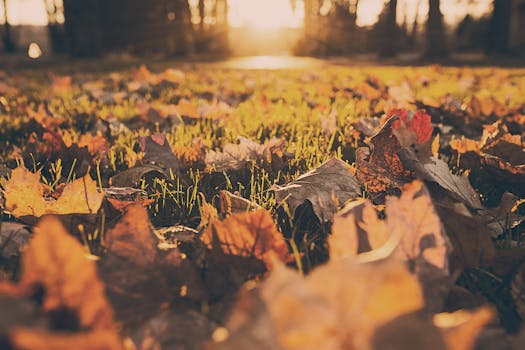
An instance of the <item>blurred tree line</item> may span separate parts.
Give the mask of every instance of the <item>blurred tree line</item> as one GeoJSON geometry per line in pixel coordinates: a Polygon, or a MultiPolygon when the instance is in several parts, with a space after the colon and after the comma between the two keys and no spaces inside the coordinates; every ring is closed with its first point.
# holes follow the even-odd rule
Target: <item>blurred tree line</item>
{"type": "MultiPolygon", "coordinates": [[[[440,0],[420,0],[416,7],[416,14],[411,24],[407,17],[407,8],[398,9],[398,0],[387,0],[377,22],[373,27],[364,28],[356,25],[358,2],[367,0],[304,0],[305,22],[305,34],[295,49],[296,54],[319,55],[346,54],[360,52],[376,52],[382,57],[391,57],[400,52],[413,51],[422,51],[425,57],[436,58],[447,56],[452,49],[483,49],[490,54],[511,53],[510,37],[513,9],[520,8],[522,17],[518,19],[523,27],[525,20],[525,1],[513,0],[493,0],[493,12],[485,17],[476,20],[468,13],[455,30],[451,30],[444,23],[440,0]],[[424,25],[420,26],[418,13],[423,1],[428,1],[428,11],[424,25]],[[399,24],[397,13],[401,10],[404,15],[403,23],[399,24]]],[[[464,3],[467,8],[475,4],[476,0],[450,0],[464,3]]]]}
{"type": "Polygon", "coordinates": [[[108,51],[122,50],[143,54],[161,52],[170,55],[183,55],[202,52],[224,53],[228,51],[228,11],[227,0],[68,0],[45,0],[48,17],[50,36],[54,52],[67,52],[74,57],[96,56],[108,51]]]}
{"type": "MultiPolygon", "coordinates": [[[[400,52],[413,51],[422,51],[426,57],[445,57],[451,50],[484,48],[487,53],[507,53],[511,51],[511,38],[525,30],[525,0],[493,0],[493,11],[484,18],[475,19],[468,14],[453,31],[444,24],[440,0],[420,0],[416,8],[420,10],[422,2],[427,2],[428,11],[424,25],[418,22],[421,14],[417,13],[410,24],[407,15],[407,8],[399,9],[399,0],[387,0],[376,24],[371,27],[358,27],[357,22],[358,3],[368,0],[281,0],[291,2],[291,6],[304,6],[304,35],[295,48],[296,54],[309,55],[341,55],[359,52],[376,52],[383,57],[392,57],[400,52]],[[405,16],[400,24],[398,13],[405,16]]],[[[160,52],[170,55],[184,55],[194,53],[228,53],[228,0],[43,0],[47,11],[49,35],[54,52],[66,52],[75,57],[96,56],[104,52],[116,50],[144,53],[160,52]]],[[[8,1],[2,0],[4,23],[1,33],[4,51],[9,52],[16,48],[12,38],[7,9],[8,1]]],[[[463,3],[468,7],[478,0],[449,0],[463,3]]]]}

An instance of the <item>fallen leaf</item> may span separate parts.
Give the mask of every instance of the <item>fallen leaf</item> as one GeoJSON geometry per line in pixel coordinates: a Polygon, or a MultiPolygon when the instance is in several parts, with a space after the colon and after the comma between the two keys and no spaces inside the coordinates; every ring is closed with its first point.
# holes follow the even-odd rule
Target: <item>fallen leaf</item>
{"type": "Polygon", "coordinates": [[[492,320],[493,316],[493,311],[488,307],[483,307],[471,312],[461,310],[454,313],[444,314],[439,314],[434,316],[434,324],[442,330],[447,347],[447,350],[473,350],[477,336],[486,324],[492,320]]]}
{"type": "Polygon", "coordinates": [[[369,147],[361,147],[356,150],[356,176],[360,183],[365,187],[366,191],[372,194],[378,194],[382,192],[401,187],[413,178],[411,171],[405,168],[398,154],[401,151],[402,147],[393,131],[393,125],[399,120],[399,116],[394,115],[387,120],[383,126],[371,139],[369,147]]]}
{"type": "Polygon", "coordinates": [[[415,168],[416,174],[422,179],[429,181],[435,182],[455,197],[473,209],[483,209],[478,193],[473,189],[467,176],[460,176],[452,174],[447,164],[442,159],[436,159],[432,157],[428,162],[422,165],[418,164],[415,168]]]}
{"type": "Polygon", "coordinates": [[[121,341],[116,332],[109,330],[100,329],[90,332],[75,333],[43,331],[20,328],[15,330],[11,333],[9,338],[11,345],[17,350],[68,350],[72,349],[85,350],[123,350],[124,348],[121,341]]]}
{"type": "Polygon", "coordinates": [[[10,272],[16,273],[18,268],[18,261],[21,255],[21,253],[28,243],[32,235],[28,226],[19,223],[11,222],[0,222],[0,261],[2,261],[3,268],[10,272]]]}
{"type": "Polygon", "coordinates": [[[154,178],[164,179],[168,178],[168,175],[163,168],[157,165],[149,164],[145,164],[143,165],[138,165],[120,172],[112,177],[111,177],[109,181],[112,186],[124,188],[127,187],[136,187],[140,186],[141,179],[147,182],[151,182],[154,178]]]}
{"type": "Polygon", "coordinates": [[[127,208],[131,206],[135,203],[140,203],[141,206],[146,207],[154,203],[154,199],[149,199],[145,191],[128,187],[112,187],[108,188],[104,188],[103,191],[107,199],[111,206],[120,212],[125,212],[127,208]]]}
{"type": "Polygon", "coordinates": [[[72,236],[67,233],[56,217],[46,217],[40,221],[34,230],[34,237],[24,252],[22,263],[23,269],[20,284],[27,288],[37,285],[42,285],[45,291],[42,307],[45,311],[49,311],[64,307],[74,310],[77,315],[81,327],[88,329],[104,329],[109,331],[115,328],[112,310],[105,296],[103,284],[99,281],[95,264],[86,258],[84,249],[72,236]]]}
{"type": "Polygon", "coordinates": [[[142,161],[147,164],[151,164],[159,166],[164,169],[165,172],[170,173],[182,179],[184,179],[181,169],[182,168],[180,159],[174,154],[171,147],[164,134],[154,133],[147,137],[142,137],[139,139],[139,143],[144,154],[142,161]]]}
{"type": "Polygon", "coordinates": [[[27,243],[28,243],[31,236],[31,233],[28,226],[19,223],[13,222],[0,222],[0,257],[3,259],[8,259],[16,257],[19,257],[21,252],[27,243]]]}
{"type": "Polygon", "coordinates": [[[405,260],[415,261],[420,257],[439,269],[448,271],[448,255],[449,245],[448,240],[428,192],[421,181],[416,181],[403,187],[403,192],[399,198],[393,196],[387,197],[385,206],[386,220],[380,220],[370,202],[366,201],[350,203],[335,215],[332,234],[329,238],[331,258],[356,255],[374,251],[384,246],[391,238],[395,242],[393,248],[389,255],[405,260]],[[419,208],[415,212],[413,208],[419,208]]]}
{"type": "Polygon", "coordinates": [[[221,171],[238,170],[253,162],[259,162],[270,165],[274,168],[278,170],[283,167],[290,155],[285,152],[286,144],[286,140],[274,138],[266,141],[262,145],[243,137],[239,137],[239,144],[226,144],[221,152],[210,150],[206,155],[205,160],[208,170],[220,172],[221,171]]]}
{"type": "Polygon", "coordinates": [[[221,190],[218,195],[219,205],[219,212],[222,217],[228,216],[234,213],[244,213],[257,210],[262,209],[262,207],[256,203],[237,195],[225,190],[221,190]]]}
{"type": "Polygon", "coordinates": [[[491,234],[482,221],[477,220],[467,213],[462,213],[449,204],[435,206],[436,207],[448,236],[453,247],[451,259],[451,264],[454,270],[466,268],[477,268],[490,266],[494,261],[496,253],[494,245],[491,238],[491,234]]]}
{"type": "Polygon", "coordinates": [[[297,208],[306,201],[310,202],[317,217],[324,222],[331,221],[335,212],[347,201],[361,196],[361,188],[351,169],[344,161],[333,158],[316,168],[307,173],[302,175],[290,183],[284,186],[272,186],[275,193],[276,199],[279,204],[286,203],[290,211],[291,215],[295,214],[297,208]]]}
{"type": "Polygon", "coordinates": [[[357,200],[347,204],[339,211],[335,214],[332,226],[332,232],[328,239],[331,258],[336,258],[352,256],[380,248],[386,243],[391,235],[389,231],[385,220],[380,220],[376,211],[370,201],[366,200],[357,200]]]}
{"type": "Polygon", "coordinates": [[[99,159],[110,149],[110,145],[106,138],[100,135],[94,136],[90,134],[82,134],[78,142],[78,147],[86,147],[91,155],[95,157],[95,159],[99,159]]]}
{"type": "Polygon", "coordinates": [[[156,258],[158,240],[153,231],[150,223],[147,211],[139,204],[135,203],[127,208],[126,212],[113,228],[108,231],[105,236],[106,241],[105,244],[111,254],[133,260],[135,264],[142,266],[147,266],[153,264],[156,258]]]}
{"type": "Polygon", "coordinates": [[[57,200],[47,200],[43,198],[45,187],[40,181],[40,172],[33,173],[21,166],[12,171],[11,178],[3,183],[5,200],[5,210],[9,211],[12,215],[19,218],[29,216],[36,217],[40,217],[45,214],[63,214],[80,213],[85,214],[96,213],[101,206],[104,194],[98,192],[96,184],[88,175],[65,185],[60,196],[57,200]]]}
{"type": "MultiPolygon", "coordinates": [[[[250,296],[243,293],[230,319],[233,324],[242,323],[234,327],[241,331],[247,327],[252,319],[264,323],[259,326],[261,336],[270,337],[275,336],[279,345],[286,350],[298,349],[302,350],[357,349],[371,349],[373,335],[378,328],[401,315],[420,310],[423,305],[422,293],[418,283],[402,263],[389,260],[367,264],[362,264],[350,259],[333,260],[318,268],[304,278],[280,264],[276,264],[268,278],[260,285],[259,294],[270,316],[269,320],[256,318],[263,311],[250,312],[250,302],[242,299],[250,296]]],[[[271,343],[270,339],[262,338],[261,342],[271,343]]],[[[235,339],[238,335],[234,332],[230,338],[235,339]]]]}
{"type": "Polygon", "coordinates": [[[274,254],[283,261],[288,261],[290,256],[287,245],[282,234],[278,231],[270,214],[266,210],[260,209],[252,212],[239,214],[233,214],[222,221],[212,221],[203,233],[202,240],[210,249],[221,249],[225,254],[238,255],[244,257],[255,257],[266,262],[268,265],[270,255],[274,254]]]}

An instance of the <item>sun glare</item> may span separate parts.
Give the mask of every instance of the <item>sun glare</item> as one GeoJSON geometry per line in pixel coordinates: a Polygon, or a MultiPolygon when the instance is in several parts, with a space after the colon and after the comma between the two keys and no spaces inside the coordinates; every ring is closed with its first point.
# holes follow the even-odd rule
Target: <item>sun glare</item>
{"type": "Polygon", "coordinates": [[[293,10],[289,0],[229,0],[229,22],[231,26],[238,27],[244,26],[264,29],[290,27],[294,28],[301,27],[304,15],[304,11],[302,6],[298,6],[293,10]]]}

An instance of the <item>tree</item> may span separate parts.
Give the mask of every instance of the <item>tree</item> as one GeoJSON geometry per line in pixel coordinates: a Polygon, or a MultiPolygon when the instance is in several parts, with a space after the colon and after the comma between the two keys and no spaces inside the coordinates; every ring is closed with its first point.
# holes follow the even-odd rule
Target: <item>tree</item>
{"type": "Polygon", "coordinates": [[[390,0],[387,8],[386,15],[381,26],[382,28],[381,44],[379,54],[383,57],[391,57],[395,56],[397,52],[399,39],[398,30],[396,22],[397,14],[397,0],[390,0]]]}
{"type": "Polygon", "coordinates": [[[49,35],[53,52],[65,52],[66,49],[65,44],[64,21],[64,10],[62,6],[63,2],[58,0],[44,0],[48,21],[48,27],[49,35]]]}
{"type": "Polygon", "coordinates": [[[510,23],[512,4],[512,0],[494,0],[493,5],[493,11],[488,30],[487,51],[489,53],[504,53],[509,51],[510,23]]]}
{"type": "Polygon", "coordinates": [[[446,41],[445,30],[443,22],[443,16],[440,7],[440,0],[429,0],[429,9],[428,18],[426,26],[426,44],[425,57],[432,58],[442,57],[448,55],[448,51],[446,41]]]}
{"type": "Polygon", "coordinates": [[[63,4],[65,21],[64,25],[66,41],[66,46],[71,56],[76,57],[86,57],[99,55],[102,51],[102,32],[100,19],[101,13],[98,0],[86,0],[82,1],[70,0],[63,0],[63,4]]]}
{"type": "Polygon", "coordinates": [[[205,21],[204,21],[206,14],[205,0],[199,0],[198,6],[200,21],[199,25],[201,33],[201,34],[204,33],[205,25],[205,21]]]}
{"type": "Polygon", "coordinates": [[[3,0],[3,7],[4,27],[3,35],[2,39],[4,47],[4,51],[9,53],[10,52],[14,52],[15,48],[14,42],[12,41],[11,34],[11,28],[8,17],[7,4],[7,0],[3,0]]]}

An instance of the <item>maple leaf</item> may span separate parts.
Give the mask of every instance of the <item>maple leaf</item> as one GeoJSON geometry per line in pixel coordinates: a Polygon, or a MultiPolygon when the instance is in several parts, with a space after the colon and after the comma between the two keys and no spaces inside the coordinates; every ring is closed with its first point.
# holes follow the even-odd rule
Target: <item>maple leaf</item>
{"type": "Polygon", "coordinates": [[[21,166],[12,171],[11,178],[3,183],[5,199],[5,209],[16,217],[26,217],[28,216],[39,217],[45,214],[69,214],[74,213],[85,214],[97,212],[101,205],[105,194],[98,192],[95,181],[88,176],[76,180],[68,184],[63,188],[62,193],[56,201],[48,201],[43,198],[45,187],[40,181],[40,172],[33,173],[21,166]]]}
{"type": "Polygon", "coordinates": [[[324,222],[331,221],[334,214],[340,206],[350,199],[356,198],[361,195],[361,189],[359,184],[354,176],[350,167],[343,161],[336,158],[332,158],[323,164],[307,173],[300,176],[290,183],[284,186],[273,186],[277,202],[287,204],[291,214],[294,215],[297,208],[306,201],[310,202],[317,217],[324,222]]]}
{"type": "Polygon", "coordinates": [[[282,235],[277,229],[269,212],[263,209],[260,209],[252,212],[246,213],[233,214],[222,221],[212,221],[203,233],[202,240],[210,249],[220,249],[226,254],[237,255],[245,257],[255,257],[268,263],[270,254],[276,254],[283,261],[289,260],[289,254],[287,245],[282,235]]]}

